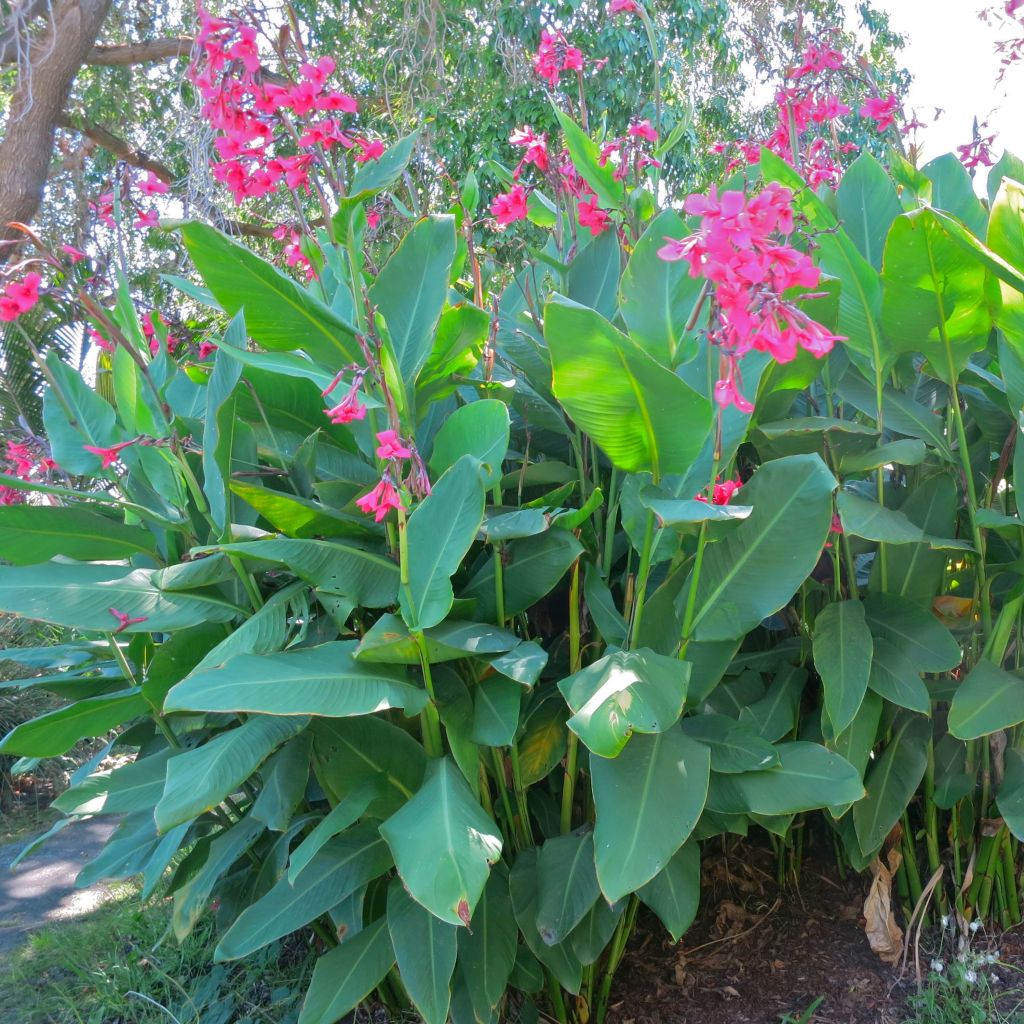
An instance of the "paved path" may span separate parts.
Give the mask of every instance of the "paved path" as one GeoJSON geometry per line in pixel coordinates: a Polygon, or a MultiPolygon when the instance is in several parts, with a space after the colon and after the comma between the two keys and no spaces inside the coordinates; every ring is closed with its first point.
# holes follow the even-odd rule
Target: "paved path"
{"type": "Polygon", "coordinates": [[[12,871],[9,866],[28,840],[0,846],[0,954],[20,945],[29,930],[50,922],[77,917],[94,909],[102,902],[108,891],[103,884],[84,889],[75,889],[74,880],[80,869],[98,854],[116,825],[116,821],[94,819],[72,824],[55,834],[36,852],[24,860],[12,871]]]}

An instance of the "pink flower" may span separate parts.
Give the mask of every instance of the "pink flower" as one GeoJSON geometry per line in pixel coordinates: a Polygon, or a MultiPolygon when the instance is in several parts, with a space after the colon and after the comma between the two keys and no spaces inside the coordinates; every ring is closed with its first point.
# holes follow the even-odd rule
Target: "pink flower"
{"type": "Polygon", "coordinates": [[[67,244],[61,246],[62,251],[69,257],[73,265],[87,258],[86,254],[74,247],[67,244]]]}
{"type": "Polygon", "coordinates": [[[400,496],[388,477],[384,476],[372,491],[356,501],[357,507],[366,514],[373,513],[377,523],[381,522],[392,508],[405,511],[404,507],[401,503],[400,496]]]}
{"type": "Polygon", "coordinates": [[[374,140],[358,139],[357,144],[359,151],[353,157],[354,161],[358,163],[364,163],[374,160],[378,160],[384,154],[385,150],[383,143],[379,140],[374,140]]]}
{"type": "Polygon", "coordinates": [[[859,110],[860,115],[877,121],[876,128],[879,133],[883,132],[895,123],[895,115],[898,109],[898,98],[891,92],[885,99],[878,97],[869,97],[859,110]]]}
{"type": "Polygon", "coordinates": [[[806,50],[803,57],[803,63],[796,69],[790,73],[789,77],[795,79],[802,77],[807,74],[842,68],[844,62],[842,53],[829,47],[812,44],[806,50]]]}
{"type": "Polygon", "coordinates": [[[372,208],[366,211],[366,219],[368,228],[374,230],[378,227],[381,219],[381,212],[372,208]]]}
{"type": "Polygon", "coordinates": [[[41,277],[38,273],[30,272],[20,281],[12,281],[7,284],[3,294],[0,298],[0,321],[12,321],[33,308],[39,300],[39,286],[41,282],[41,277]]]}
{"type": "MultiPolygon", "coordinates": [[[[712,488],[711,503],[715,505],[727,505],[732,497],[742,486],[742,481],[738,479],[721,482],[716,482],[712,488]]],[[[708,499],[705,495],[697,494],[695,496],[696,500],[707,503],[708,499]]]]}
{"type": "Polygon", "coordinates": [[[346,113],[356,113],[358,108],[357,101],[349,95],[338,92],[330,92],[316,99],[316,109],[323,111],[334,111],[346,113]]]}
{"type": "Polygon", "coordinates": [[[524,166],[530,164],[534,164],[540,172],[546,172],[549,167],[549,159],[546,135],[537,135],[529,126],[525,126],[513,132],[509,139],[511,145],[525,148],[524,156],[513,173],[513,178],[518,178],[524,166]]]}
{"type": "Polygon", "coordinates": [[[88,445],[83,446],[84,450],[93,454],[101,458],[102,462],[101,468],[105,469],[114,464],[118,459],[120,451],[136,443],[137,439],[132,440],[120,443],[107,448],[99,447],[88,445]]]}
{"type": "Polygon", "coordinates": [[[87,332],[88,336],[97,347],[104,351],[111,353],[115,351],[115,345],[97,330],[89,328],[87,332]]]}
{"type": "Polygon", "coordinates": [[[364,420],[367,409],[365,405],[358,401],[353,394],[348,394],[340,403],[324,411],[332,424],[346,424],[350,422],[364,420]]]}
{"type": "Polygon", "coordinates": [[[166,194],[169,190],[169,186],[157,176],[154,172],[150,171],[142,181],[137,182],[137,186],[141,192],[148,196],[166,194]]]}
{"type": "Polygon", "coordinates": [[[594,236],[598,235],[609,227],[609,215],[607,211],[598,208],[596,195],[589,201],[579,201],[577,207],[578,217],[580,225],[589,229],[594,236]]]}
{"type": "Polygon", "coordinates": [[[638,13],[640,9],[636,0],[611,0],[608,7],[608,13],[612,15],[638,13]]]}
{"type": "Polygon", "coordinates": [[[131,617],[126,613],[120,611],[113,607],[107,610],[119,623],[118,627],[113,631],[115,634],[123,631],[133,625],[146,621],[148,616],[131,617]]]}
{"type": "Polygon", "coordinates": [[[503,227],[527,217],[527,197],[525,189],[520,185],[516,185],[507,193],[497,195],[492,201],[490,209],[499,225],[503,227]]]}
{"type": "Polygon", "coordinates": [[[642,138],[649,142],[653,143],[657,141],[658,135],[656,131],[647,119],[636,121],[629,126],[628,131],[629,136],[634,137],[642,138]]]}
{"type": "Polygon", "coordinates": [[[754,406],[746,400],[738,388],[733,378],[719,380],[714,387],[714,398],[716,403],[723,408],[734,405],[742,412],[748,414],[753,413],[754,406]]]}
{"type": "Polygon", "coordinates": [[[551,88],[556,88],[560,72],[568,70],[581,70],[583,66],[583,56],[580,50],[569,45],[562,34],[542,30],[540,44],[534,58],[534,70],[542,78],[546,80],[551,88]]]}
{"type": "Polygon", "coordinates": [[[158,226],[159,222],[159,213],[155,210],[150,210],[139,215],[138,219],[134,222],[133,227],[140,229],[150,229],[158,226]]]}
{"type": "Polygon", "coordinates": [[[402,444],[401,440],[395,431],[389,429],[376,434],[379,444],[376,450],[377,457],[381,459],[409,459],[412,455],[411,450],[402,444]]]}
{"type": "Polygon", "coordinates": [[[216,351],[218,347],[215,343],[208,341],[204,341],[200,343],[198,354],[198,358],[201,362],[206,359],[216,351]]]}

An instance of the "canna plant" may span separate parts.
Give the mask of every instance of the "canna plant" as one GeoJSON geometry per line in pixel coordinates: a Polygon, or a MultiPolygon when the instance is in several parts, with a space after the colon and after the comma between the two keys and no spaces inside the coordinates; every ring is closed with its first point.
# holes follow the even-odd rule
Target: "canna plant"
{"type": "MultiPolygon", "coordinates": [[[[26,447],[2,482],[0,610],[76,631],[61,648],[4,652],[52,672],[14,685],[52,690],[68,704],[10,731],[0,752],[29,759],[61,755],[82,737],[108,734],[136,759],[108,773],[88,764],[56,804],[67,816],[120,815],[117,831],[79,881],[142,874],[144,895],[167,894],[179,940],[207,913],[217,916],[219,960],[235,960],[300,931],[320,953],[299,1022],[335,1022],[372,993],[395,1012],[411,1006],[429,1024],[493,1021],[541,1001],[561,1022],[600,1020],[642,906],[678,941],[699,908],[701,843],[761,829],[775,846],[783,879],[796,872],[812,832],[858,871],[895,844],[904,855],[897,883],[911,906],[928,890],[961,916],[1019,920],[1018,843],[1024,835],[1021,535],[1013,485],[1024,372],[1023,166],[1009,155],[991,172],[988,204],[953,157],[916,168],[892,152],[888,168],[865,152],[849,166],[803,134],[816,123],[795,91],[782,97],[778,130],[715,191],[657,210],[658,125],[639,120],[619,137],[595,141],[561,108],[564,150],[524,128],[512,137],[524,156],[513,171],[495,165],[494,221],[530,233],[529,260],[505,272],[488,256],[475,176],[446,214],[413,217],[397,245],[369,239],[378,196],[397,188],[415,140],[382,147],[334,121],[310,137],[295,126],[309,108],[352,114],[353,102],[325,85],[334,66],[305,64],[292,87],[265,81],[246,25],[204,17],[196,82],[219,134],[217,175],[239,200],[307,184],[319,210],[280,235],[306,284],[207,224],[176,224],[199,279],[171,281],[197,310],[191,339],[175,341],[160,316],[140,316],[123,280],[111,308],[78,296],[106,350],[98,389],[51,352],[42,357],[47,455],[26,447]]],[[[538,59],[551,86],[576,63],[566,41],[551,37],[538,59]]],[[[797,77],[834,74],[838,55],[810,50],[797,77]]],[[[57,288],[77,284],[75,266],[47,255],[57,288]]],[[[892,104],[877,98],[866,113],[886,129],[892,104]]]]}

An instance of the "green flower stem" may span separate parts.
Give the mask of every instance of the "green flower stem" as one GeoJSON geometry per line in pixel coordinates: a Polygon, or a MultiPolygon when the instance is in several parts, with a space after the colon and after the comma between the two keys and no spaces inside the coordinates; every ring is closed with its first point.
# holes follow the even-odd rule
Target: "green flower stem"
{"type": "MultiPolygon", "coordinates": [[[[561,834],[567,834],[572,829],[572,814],[577,773],[578,737],[570,730],[568,734],[565,768],[561,798],[560,828],[561,834]]],[[[573,564],[570,587],[569,621],[570,625],[570,672],[580,671],[581,663],[580,643],[579,560],[573,564]]]]}
{"type": "Polygon", "coordinates": [[[987,919],[991,905],[992,891],[996,873],[999,869],[1001,861],[1000,854],[1008,833],[1007,828],[1004,824],[991,842],[988,860],[983,874],[977,904],[977,918],[981,920],[987,919]]]}
{"type": "Polygon", "coordinates": [[[1010,919],[1009,924],[1018,923],[1021,919],[1021,911],[1015,873],[1015,859],[1013,847],[1013,838],[1007,829],[1001,850],[1002,858],[1003,881],[1005,892],[1005,901],[1010,919]]]}
{"type": "Polygon", "coordinates": [[[602,553],[602,567],[603,575],[607,578],[610,574],[613,559],[615,531],[619,502],[620,473],[614,466],[611,472],[609,488],[607,516],[605,524],[604,540],[602,553]]]}
{"type": "Polygon", "coordinates": [[[556,1017],[560,1024],[568,1024],[569,1020],[560,984],[549,969],[545,968],[545,975],[547,979],[547,986],[553,1009],[556,1017]]]}
{"type": "Polygon", "coordinates": [[[650,564],[653,545],[655,517],[653,511],[649,510],[647,514],[640,562],[637,575],[632,621],[629,634],[628,648],[635,648],[639,635],[646,598],[646,594],[650,571],[650,564]]]}
{"type": "Polygon", "coordinates": [[[639,900],[635,893],[629,896],[629,904],[619,921],[613,936],[599,990],[594,1016],[595,1024],[604,1024],[607,1012],[610,993],[615,974],[621,962],[629,938],[634,928],[639,905],[639,900]]]}
{"type": "Polygon", "coordinates": [[[914,835],[911,829],[908,813],[904,811],[902,817],[904,854],[904,863],[907,869],[908,893],[912,907],[916,906],[922,894],[922,886],[914,843],[914,835]]]}
{"type": "MultiPolygon", "coordinates": [[[[929,738],[927,749],[927,762],[924,785],[925,836],[930,874],[934,874],[941,866],[938,825],[938,809],[934,800],[935,780],[934,742],[929,738]]],[[[945,888],[940,884],[935,891],[941,915],[945,915],[948,909],[945,888]]]]}
{"type": "Polygon", "coordinates": [[[529,847],[534,845],[529,809],[526,797],[526,791],[523,781],[519,753],[517,744],[514,740],[509,749],[509,754],[512,771],[514,793],[519,813],[523,838],[525,842],[525,847],[529,847]]]}
{"type": "Polygon", "coordinates": [[[508,834],[513,840],[516,846],[520,849],[524,848],[521,839],[521,835],[516,824],[517,819],[513,810],[506,779],[504,763],[500,751],[492,746],[491,751],[493,767],[503,808],[508,825],[508,834]]]}
{"type": "MultiPolygon", "coordinates": [[[[422,673],[429,700],[421,715],[421,722],[425,749],[429,757],[442,757],[444,751],[439,717],[426,644],[423,631],[410,631],[417,648],[422,673]]],[[[402,536],[406,532],[402,529],[402,536]]]]}
{"type": "MultiPolygon", "coordinates": [[[[502,545],[495,542],[492,546],[492,558],[494,569],[496,613],[497,624],[504,629],[506,617],[503,574],[502,545]]],[[[502,501],[502,495],[500,486],[496,486],[493,491],[493,499],[496,506],[500,506],[502,501]]]]}

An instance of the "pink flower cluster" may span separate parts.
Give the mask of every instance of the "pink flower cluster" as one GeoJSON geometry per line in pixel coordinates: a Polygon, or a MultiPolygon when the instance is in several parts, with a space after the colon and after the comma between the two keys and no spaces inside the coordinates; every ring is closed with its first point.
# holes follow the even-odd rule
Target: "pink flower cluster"
{"type": "MultiPolygon", "coordinates": [[[[405,512],[406,510],[401,501],[401,495],[392,480],[391,470],[385,472],[373,490],[356,501],[357,507],[366,514],[373,514],[377,523],[381,522],[392,508],[405,512]]],[[[376,433],[378,443],[376,454],[379,459],[390,461],[396,474],[401,472],[401,462],[413,457],[413,451],[403,443],[396,431],[390,429],[376,433]]]]}
{"type": "MultiPolygon", "coordinates": [[[[28,441],[7,441],[4,455],[0,457],[0,472],[8,476],[13,476],[26,481],[46,479],[58,467],[39,439],[32,438],[28,441]]],[[[24,503],[24,492],[16,488],[0,485],[0,506],[7,506],[24,503]]]]}
{"type": "MultiPolygon", "coordinates": [[[[159,214],[155,208],[143,209],[141,201],[135,199],[131,190],[135,188],[146,198],[168,193],[170,187],[153,172],[148,172],[143,178],[136,180],[129,178],[123,185],[121,196],[122,202],[135,210],[137,216],[132,226],[138,229],[148,229],[158,226],[159,214]]],[[[116,227],[114,216],[114,191],[108,191],[100,195],[96,201],[90,201],[89,206],[101,222],[111,229],[116,227]]],[[[84,258],[84,254],[65,245],[64,250],[74,262],[84,258]]]]}
{"type": "Polygon", "coordinates": [[[562,33],[543,30],[540,43],[534,58],[534,69],[538,76],[544,79],[552,89],[557,87],[560,74],[567,71],[583,72],[584,62],[582,51],[569,44],[562,33]]]}
{"type": "Polygon", "coordinates": [[[900,107],[898,99],[893,93],[889,93],[887,97],[869,97],[859,109],[859,114],[863,117],[875,120],[877,132],[881,133],[894,126],[896,115],[899,111],[900,107]]]}
{"type": "Polygon", "coordinates": [[[13,321],[33,308],[39,300],[39,287],[41,283],[41,276],[34,272],[28,272],[21,281],[9,281],[0,295],[0,321],[13,321]]]}
{"type": "Polygon", "coordinates": [[[383,144],[354,134],[339,118],[358,111],[355,98],[327,86],[336,64],[330,57],[300,64],[297,80],[281,85],[269,80],[262,68],[256,27],[237,20],[214,18],[200,7],[200,31],[196,40],[201,58],[190,68],[190,76],[202,99],[202,110],[218,134],[214,144],[220,159],[213,164],[213,176],[228,188],[237,204],[275,192],[282,183],[290,191],[310,188],[310,171],[336,144],[352,151],[356,163],[378,159],[384,152],[383,144]]]}
{"type": "Polygon", "coordinates": [[[359,399],[359,389],[367,372],[365,368],[352,365],[341,371],[336,375],[330,384],[321,394],[325,398],[338,388],[347,372],[352,372],[353,378],[343,399],[331,408],[324,410],[332,424],[344,424],[365,419],[367,408],[359,399]]]}
{"type": "MultiPolygon", "coordinates": [[[[161,333],[166,331],[168,326],[162,315],[158,312],[150,312],[143,317],[141,324],[144,336],[146,337],[151,355],[155,357],[160,351],[160,340],[157,330],[157,324],[161,329],[161,333]]],[[[168,355],[174,355],[180,342],[167,331],[165,345],[168,355]]]]}
{"type": "Polygon", "coordinates": [[[723,349],[723,375],[714,388],[714,398],[720,406],[734,405],[748,413],[753,406],[742,396],[738,360],[750,350],[766,351],[779,363],[791,362],[800,347],[819,358],[827,354],[839,338],[802,312],[784,293],[791,288],[815,288],[821,276],[809,257],[788,241],[795,228],[791,190],[770,182],[759,194],[749,197],[740,191],[690,195],[683,206],[686,213],[702,218],[698,231],[684,240],[667,239],[659,254],[662,259],[688,261],[691,276],[704,278],[714,286],[709,340],[723,349]]]}
{"type": "Polygon", "coordinates": [[[608,9],[608,13],[612,15],[639,13],[640,7],[636,0],[611,0],[608,9]]]}
{"type": "Polygon", "coordinates": [[[991,167],[995,161],[991,152],[991,148],[995,141],[996,136],[994,133],[986,136],[977,136],[968,143],[957,147],[959,158],[967,170],[972,171],[979,166],[991,167]]]}
{"type": "MultiPolygon", "coordinates": [[[[741,489],[743,482],[739,479],[732,479],[722,482],[719,477],[711,490],[710,503],[714,505],[727,505],[735,493],[741,489]]],[[[708,497],[703,494],[696,494],[695,499],[708,504],[708,497]]]]}

